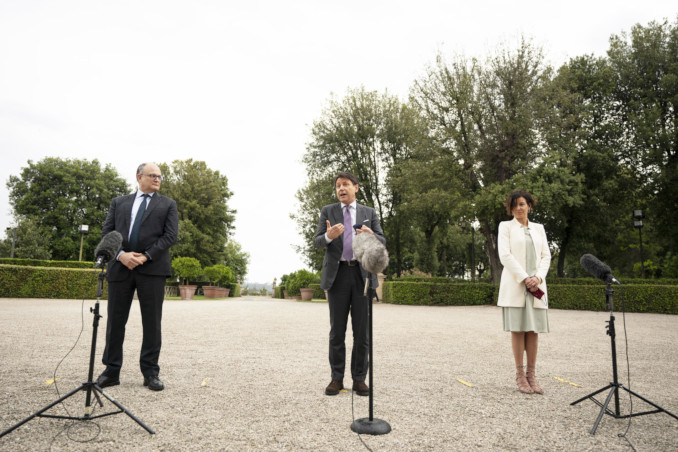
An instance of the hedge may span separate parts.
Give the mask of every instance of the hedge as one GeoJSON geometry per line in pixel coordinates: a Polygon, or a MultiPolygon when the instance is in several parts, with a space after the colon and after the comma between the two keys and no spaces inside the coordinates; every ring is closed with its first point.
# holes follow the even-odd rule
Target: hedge
{"type": "MultiPolygon", "coordinates": [[[[23,266],[0,264],[0,297],[7,298],[25,298],[96,299],[97,276],[100,270],[88,269],[55,268],[23,266]]],[[[101,298],[106,298],[107,292],[107,284],[104,280],[104,291],[101,298]]]]}
{"type": "Polygon", "coordinates": [[[495,288],[493,284],[486,283],[451,283],[427,282],[385,281],[383,285],[383,301],[389,303],[415,305],[448,305],[455,306],[493,304],[495,288]]]}
{"type": "Polygon", "coordinates": [[[320,288],[320,284],[318,283],[312,283],[314,284],[309,284],[309,288],[314,289],[313,296],[314,299],[319,299],[323,300],[326,298],[324,290],[320,288]]]}
{"type": "MultiPolygon", "coordinates": [[[[450,283],[385,281],[383,285],[383,302],[396,304],[421,305],[463,306],[490,304],[496,304],[498,288],[490,283],[450,283]]],[[[614,286],[612,298],[614,311],[620,312],[623,305],[625,312],[635,312],[673,314],[678,314],[678,285],[638,284],[627,284],[622,287],[614,286]]],[[[548,289],[549,307],[557,309],[607,311],[605,291],[606,287],[600,280],[591,279],[598,285],[574,284],[549,284],[548,289]]]]}
{"type": "Polygon", "coordinates": [[[88,261],[67,261],[47,260],[0,258],[0,264],[21,266],[63,268],[73,268],[90,269],[94,268],[94,262],[88,261]]]}

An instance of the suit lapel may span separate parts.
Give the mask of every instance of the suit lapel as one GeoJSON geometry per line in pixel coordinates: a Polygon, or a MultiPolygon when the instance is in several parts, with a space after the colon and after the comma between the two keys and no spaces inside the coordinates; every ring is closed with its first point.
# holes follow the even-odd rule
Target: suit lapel
{"type": "Polygon", "coordinates": [[[149,216],[151,212],[158,204],[160,200],[161,195],[156,192],[153,196],[150,197],[147,207],[142,218],[142,224],[149,216]]]}
{"type": "Polygon", "coordinates": [[[136,197],[136,191],[135,193],[127,196],[124,201],[122,206],[122,210],[124,213],[123,223],[125,238],[129,233],[131,226],[130,222],[133,205],[136,197]]]}

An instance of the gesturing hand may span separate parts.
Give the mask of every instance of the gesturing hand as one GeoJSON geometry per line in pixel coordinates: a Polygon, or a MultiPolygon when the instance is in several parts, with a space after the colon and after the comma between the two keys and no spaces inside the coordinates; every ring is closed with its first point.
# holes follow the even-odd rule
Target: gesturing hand
{"type": "Polygon", "coordinates": [[[332,227],[329,221],[330,220],[326,220],[327,228],[327,235],[329,239],[333,240],[338,237],[342,235],[344,231],[344,226],[342,223],[338,223],[333,226],[332,227]]]}

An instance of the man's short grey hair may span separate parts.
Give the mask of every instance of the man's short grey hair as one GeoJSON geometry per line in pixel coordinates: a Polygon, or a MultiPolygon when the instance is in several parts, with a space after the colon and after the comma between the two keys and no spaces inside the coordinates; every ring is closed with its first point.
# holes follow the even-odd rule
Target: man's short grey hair
{"type": "Polygon", "coordinates": [[[136,174],[138,175],[143,174],[143,172],[144,168],[148,165],[153,165],[157,166],[155,163],[151,162],[146,162],[144,163],[143,163],[138,166],[136,174]]]}

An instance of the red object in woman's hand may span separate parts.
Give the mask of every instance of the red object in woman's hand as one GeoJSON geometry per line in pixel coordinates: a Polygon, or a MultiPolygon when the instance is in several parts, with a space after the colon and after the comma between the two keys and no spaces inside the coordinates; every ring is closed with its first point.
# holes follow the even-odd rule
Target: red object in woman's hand
{"type": "Polygon", "coordinates": [[[531,294],[535,297],[539,299],[541,299],[544,294],[544,293],[541,289],[537,288],[535,291],[529,290],[531,294]]]}

